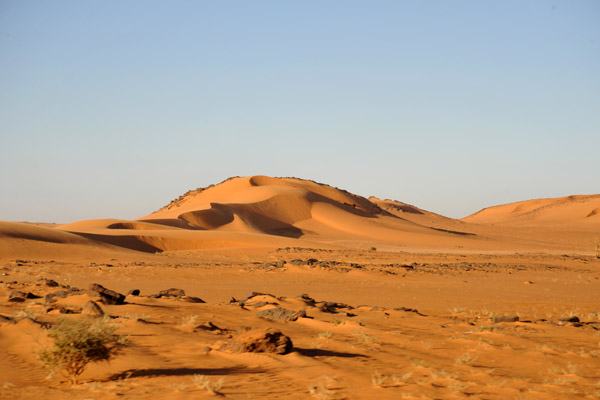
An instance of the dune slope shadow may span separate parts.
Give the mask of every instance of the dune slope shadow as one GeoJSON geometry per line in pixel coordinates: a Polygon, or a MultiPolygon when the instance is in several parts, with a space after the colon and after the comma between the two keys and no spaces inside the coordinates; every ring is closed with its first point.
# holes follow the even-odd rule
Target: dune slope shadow
{"type": "Polygon", "coordinates": [[[194,227],[208,230],[220,228],[233,222],[236,216],[240,218],[247,226],[255,229],[264,234],[294,238],[299,238],[303,235],[303,231],[290,223],[291,221],[286,221],[273,215],[278,211],[275,205],[271,208],[269,202],[260,202],[249,204],[232,204],[210,203],[211,209],[208,209],[188,212],[180,215],[179,218],[194,227]],[[261,203],[265,203],[264,210],[260,210],[261,203]]]}
{"type": "Polygon", "coordinates": [[[238,367],[216,368],[160,368],[138,369],[130,369],[110,376],[107,380],[120,380],[128,378],[139,377],[174,376],[201,375],[230,375],[252,373],[262,373],[266,370],[259,368],[250,368],[243,366],[236,366],[238,367]]]}
{"type": "Polygon", "coordinates": [[[71,232],[85,238],[128,249],[148,253],[155,253],[162,250],[145,242],[134,236],[116,236],[76,232],[71,232]]]}
{"type": "Polygon", "coordinates": [[[370,358],[367,356],[362,354],[356,353],[352,353],[338,352],[329,350],[317,349],[310,349],[300,348],[294,347],[294,351],[298,352],[301,355],[309,357],[329,357],[352,358],[370,358]]]}

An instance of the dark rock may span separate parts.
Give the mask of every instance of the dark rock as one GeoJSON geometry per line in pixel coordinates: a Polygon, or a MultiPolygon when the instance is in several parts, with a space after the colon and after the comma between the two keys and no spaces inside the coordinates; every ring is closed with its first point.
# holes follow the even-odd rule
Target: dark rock
{"type": "Polygon", "coordinates": [[[318,263],[320,261],[314,258],[311,258],[306,261],[307,266],[308,265],[314,265],[318,263]]]}
{"type": "Polygon", "coordinates": [[[303,260],[298,259],[294,259],[289,262],[291,265],[298,266],[303,265],[303,260]]]}
{"type": "Polygon", "coordinates": [[[283,268],[286,262],[285,260],[280,260],[282,261],[278,261],[276,265],[277,268],[283,268]]]}
{"type": "Polygon", "coordinates": [[[169,289],[163,290],[159,292],[159,296],[162,297],[180,297],[185,296],[185,291],[182,289],[175,288],[171,288],[169,289]]]}
{"type": "Polygon", "coordinates": [[[291,321],[294,321],[298,319],[299,318],[308,318],[305,310],[303,309],[301,309],[293,314],[292,317],[291,321]]]}
{"type": "Polygon", "coordinates": [[[54,302],[56,301],[56,298],[65,298],[72,292],[69,290],[59,290],[48,294],[44,297],[44,301],[47,303],[54,302]]]}
{"type": "Polygon", "coordinates": [[[577,316],[570,316],[572,317],[561,318],[560,321],[565,322],[577,323],[581,321],[580,320],[577,316]]]}
{"type": "Polygon", "coordinates": [[[196,329],[200,329],[209,331],[214,332],[214,331],[221,332],[225,331],[225,329],[223,329],[213,324],[212,322],[208,321],[196,326],[196,329]]]}
{"type": "Polygon", "coordinates": [[[11,292],[8,297],[8,301],[13,302],[24,302],[27,298],[27,294],[24,292],[15,290],[11,292]]]}
{"type": "Polygon", "coordinates": [[[60,285],[55,280],[49,279],[43,279],[44,283],[45,281],[46,286],[51,287],[57,287],[60,285]]]}
{"type": "Polygon", "coordinates": [[[260,308],[265,306],[268,305],[278,305],[278,303],[274,302],[260,301],[262,302],[259,302],[252,304],[251,305],[256,308],[260,308]]]}
{"type": "Polygon", "coordinates": [[[340,308],[353,309],[353,307],[349,305],[343,303],[329,302],[323,302],[318,304],[318,307],[320,311],[327,313],[338,313],[340,308]]]}
{"type": "MultiPolygon", "coordinates": [[[[252,291],[252,292],[247,293],[245,297],[244,301],[246,301],[254,297],[262,295],[268,295],[267,293],[257,292],[252,291]]],[[[274,297],[273,295],[272,297],[274,297]]]]}
{"type": "Polygon", "coordinates": [[[14,323],[14,320],[10,317],[2,315],[0,315],[0,323],[14,323]]]}
{"type": "Polygon", "coordinates": [[[119,293],[109,289],[104,288],[102,285],[96,284],[95,283],[90,285],[90,290],[96,292],[100,295],[102,302],[107,305],[119,305],[124,303],[125,296],[119,293]]]}
{"type": "Polygon", "coordinates": [[[100,306],[95,302],[91,300],[89,300],[84,306],[82,309],[81,313],[84,315],[95,316],[100,316],[104,315],[104,312],[100,306]]]}
{"type": "Polygon", "coordinates": [[[56,302],[56,299],[54,294],[52,293],[50,293],[45,295],[44,300],[45,303],[49,303],[56,302]]]}
{"type": "Polygon", "coordinates": [[[416,309],[404,307],[397,307],[392,310],[398,311],[411,312],[416,314],[420,316],[426,316],[426,315],[421,313],[416,309]]]}
{"type": "Polygon", "coordinates": [[[497,317],[493,317],[492,320],[493,323],[510,322],[515,322],[519,321],[519,317],[517,316],[499,316],[497,317]]]}
{"type": "Polygon", "coordinates": [[[302,294],[298,296],[295,297],[301,299],[309,306],[315,306],[315,299],[314,299],[307,294],[302,294]]]}
{"type": "Polygon", "coordinates": [[[227,347],[232,351],[240,353],[245,352],[258,353],[262,352],[266,353],[285,354],[289,353],[293,349],[293,344],[291,339],[278,330],[272,329],[255,329],[238,334],[227,347]]]}
{"type": "Polygon", "coordinates": [[[139,296],[140,294],[140,290],[138,289],[132,289],[131,291],[130,289],[126,295],[127,296],[131,295],[132,296],[139,296]]]}
{"type": "Polygon", "coordinates": [[[66,298],[70,293],[70,291],[64,290],[61,290],[50,293],[49,295],[52,295],[53,297],[66,298]]]}
{"type": "Polygon", "coordinates": [[[291,321],[295,321],[299,318],[306,316],[306,311],[302,310],[295,312],[292,310],[290,310],[279,307],[269,309],[260,311],[256,314],[259,317],[275,321],[284,322],[291,321]]]}
{"type": "Polygon", "coordinates": [[[180,299],[185,302],[194,303],[205,303],[205,301],[198,297],[190,296],[182,296],[180,299]]]}
{"type": "Polygon", "coordinates": [[[30,292],[26,292],[15,290],[9,294],[8,299],[11,302],[23,302],[28,299],[37,299],[41,297],[36,295],[35,295],[30,292]]]}
{"type": "Polygon", "coordinates": [[[77,312],[71,309],[59,305],[57,306],[53,306],[47,307],[45,311],[48,313],[52,311],[58,310],[61,314],[73,314],[77,313],[77,312]]]}

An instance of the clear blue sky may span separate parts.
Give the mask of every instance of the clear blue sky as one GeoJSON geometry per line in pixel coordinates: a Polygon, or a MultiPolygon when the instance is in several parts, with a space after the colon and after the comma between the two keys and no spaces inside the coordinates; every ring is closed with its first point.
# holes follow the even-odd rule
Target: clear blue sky
{"type": "Polygon", "coordinates": [[[154,211],[190,189],[208,185],[236,175],[296,176],[330,184],[364,196],[392,198],[452,217],[462,217],[487,206],[525,199],[600,192],[600,1],[139,1],[0,1],[0,220],[60,222],[109,217],[133,219],[154,211]]]}

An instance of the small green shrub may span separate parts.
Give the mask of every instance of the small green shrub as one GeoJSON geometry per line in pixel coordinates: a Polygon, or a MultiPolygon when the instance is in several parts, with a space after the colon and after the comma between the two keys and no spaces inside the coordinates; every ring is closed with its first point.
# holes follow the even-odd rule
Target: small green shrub
{"type": "Polygon", "coordinates": [[[78,378],[84,371],[88,363],[92,362],[107,361],[112,358],[124,343],[124,338],[113,333],[118,328],[114,325],[107,324],[108,317],[100,318],[86,318],[77,319],[62,319],[48,331],[48,335],[53,341],[53,346],[42,350],[39,354],[40,359],[52,372],[59,370],[72,384],[76,384],[78,378]]]}

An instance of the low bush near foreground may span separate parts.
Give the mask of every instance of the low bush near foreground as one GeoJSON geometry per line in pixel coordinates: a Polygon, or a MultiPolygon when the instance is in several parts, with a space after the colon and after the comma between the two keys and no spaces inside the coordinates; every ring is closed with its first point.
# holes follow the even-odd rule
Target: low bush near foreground
{"type": "Polygon", "coordinates": [[[40,361],[54,372],[58,370],[73,384],[77,383],[77,379],[84,371],[89,362],[107,361],[112,358],[124,343],[124,337],[113,334],[117,327],[108,323],[108,317],[103,318],[63,319],[56,325],[49,330],[48,335],[53,341],[53,346],[42,350],[39,354],[40,361]]]}

